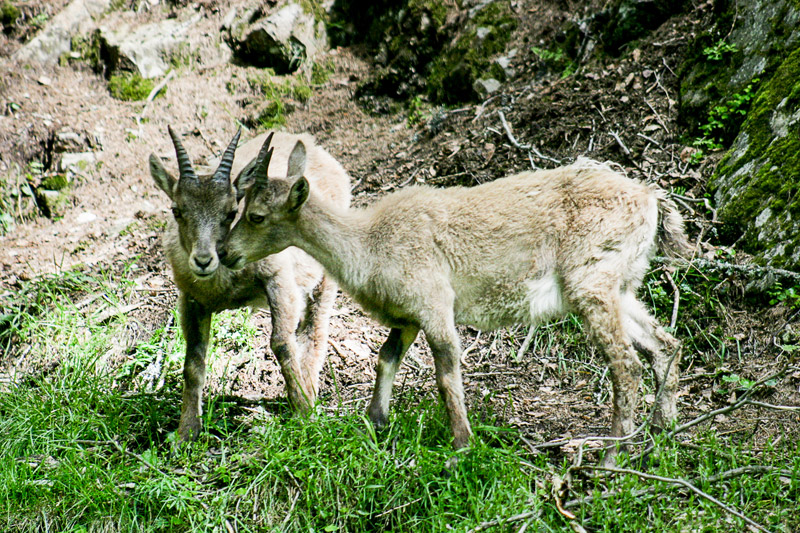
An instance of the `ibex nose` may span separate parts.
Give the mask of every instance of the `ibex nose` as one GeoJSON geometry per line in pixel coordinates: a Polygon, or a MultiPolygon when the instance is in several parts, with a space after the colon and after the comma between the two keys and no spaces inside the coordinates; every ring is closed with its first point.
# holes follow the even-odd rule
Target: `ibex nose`
{"type": "Polygon", "coordinates": [[[195,264],[202,269],[206,268],[212,263],[212,258],[209,254],[208,256],[204,255],[202,256],[196,255],[194,259],[195,264]]]}

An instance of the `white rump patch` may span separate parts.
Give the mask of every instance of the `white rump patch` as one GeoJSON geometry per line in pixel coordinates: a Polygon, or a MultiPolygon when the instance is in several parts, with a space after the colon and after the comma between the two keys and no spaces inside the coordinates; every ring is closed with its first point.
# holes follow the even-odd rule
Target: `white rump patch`
{"type": "Polygon", "coordinates": [[[543,322],[553,317],[564,314],[565,309],[562,291],[555,272],[550,272],[537,279],[526,281],[528,292],[527,296],[530,315],[532,325],[543,322]]]}

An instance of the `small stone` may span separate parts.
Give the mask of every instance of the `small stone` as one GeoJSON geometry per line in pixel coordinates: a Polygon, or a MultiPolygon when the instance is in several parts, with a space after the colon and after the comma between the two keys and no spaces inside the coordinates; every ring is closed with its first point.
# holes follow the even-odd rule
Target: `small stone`
{"type": "Polygon", "coordinates": [[[95,221],[99,217],[95,214],[90,212],[82,212],[76,219],[77,224],[86,224],[95,221]]]}
{"type": "Polygon", "coordinates": [[[61,171],[65,171],[69,170],[78,173],[86,170],[96,162],[96,156],[94,152],[81,152],[79,153],[64,153],[58,167],[61,171]]]}
{"type": "Polygon", "coordinates": [[[476,33],[477,33],[477,37],[479,40],[483,40],[490,32],[491,34],[491,28],[487,27],[478,27],[476,33]]]}
{"type": "Polygon", "coordinates": [[[49,77],[45,76],[41,76],[37,81],[40,85],[46,86],[50,86],[52,85],[52,81],[49,77]]]}
{"type": "Polygon", "coordinates": [[[486,79],[481,79],[474,81],[473,88],[478,95],[482,98],[485,98],[495,92],[500,88],[501,84],[499,81],[493,78],[486,79]]]}

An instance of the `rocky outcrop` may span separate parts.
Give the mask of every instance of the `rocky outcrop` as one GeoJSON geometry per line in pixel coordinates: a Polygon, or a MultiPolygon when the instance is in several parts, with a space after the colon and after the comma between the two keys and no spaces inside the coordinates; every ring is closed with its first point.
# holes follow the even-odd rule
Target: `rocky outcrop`
{"type": "Polygon", "coordinates": [[[800,269],[800,8],[793,0],[743,0],[738,2],[722,1],[714,3],[716,25],[697,37],[690,47],[681,82],[681,118],[685,125],[708,146],[731,146],[709,182],[722,224],[720,231],[723,240],[757,256],[763,262],[789,269],[800,269]]]}
{"type": "Polygon", "coordinates": [[[101,57],[110,71],[122,70],[137,71],[144,78],[152,78],[164,75],[170,67],[170,57],[186,41],[189,28],[200,19],[200,14],[192,18],[185,21],[169,19],[156,23],[135,27],[125,24],[113,27],[103,26],[98,30],[101,57]]]}
{"type": "Polygon", "coordinates": [[[307,59],[313,61],[318,54],[327,50],[327,40],[324,24],[312,10],[306,10],[301,3],[291,1],[279,3],[275,8],[265,12],[261,6],[248,8],[239,13],[229,15],[231,22],[227,23],[227,39],[238,61],[260,67],[268,67],[274,69],[276,73],[283,74],[295,71],[307,59]]]}
{"type": "Polygon", "coordinates": [[[58,62],[62,55],[69,52],[71,47],[71,39],[73,35],[85,31],[93,25],[93,20],[101,16],[110,7],[110,0],[74,0],[50,20],[43,30],[15,53],[13,58],[17,61],[28,63],[35,62],[49,64],[54,64],[58,62]]]}
{"type": "Polygon", "coordinates": [[[783,268],[800,269],[800,45],[780,65],[770,79],[762,83],[744,123],[729,152],[720,164],[711,184],[715,191],[715,198],[729,240],[739,240],[741,248],[759,255],[766,262],[783,268]]]}

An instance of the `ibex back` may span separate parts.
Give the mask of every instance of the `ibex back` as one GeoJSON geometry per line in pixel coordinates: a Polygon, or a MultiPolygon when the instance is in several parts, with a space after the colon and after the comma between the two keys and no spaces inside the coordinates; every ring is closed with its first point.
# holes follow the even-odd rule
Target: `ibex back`
{"type": "Polygon", "coordinates": [[[662,190],[633,181],[600,164],[584,160],[568,167],[536,172],[525,172],[472,188],[437,189],[414,186],[389,195],[364,210],[349,210],[336,207],[303,175],[305,150],[300,142],[290,157],[288,179],[274,179],[260,173],[247,194],[243,215],[228,237],[226,263],[234,269],[294,245],[308,252],[373,316],[392,329],[379,354],[376,383],[368,413],[375,426],[386,424],[392,383],[401,359],[421,328],[433,352],[438,389],[446,405],[456,448],[468,445],[471,431],[466,412],[459,365],[461,350],[456,324],[468,324],[484,330],[515,324],[534,324],[572,311],[583,319],[595,344],[603,351],[610,367],[614,394],[611,434],[622,437],[633,430],[642,366],[636,352],[645,356],[663,388],[655,423],[663,425],[675,418],[678,372],[677,341],[658,325],[635,295],[657,247],[676,254],[688,249],[680,213],[662,190]]]}
{"type": "MultiPolygon", "coordinates": [[[[170,127],[169,132],[176,150],[179,167],[179,179],[172,178],[155,155],[150,156],[150,171],[155,182],[171,199],[173,216],[164,235],[165,250],[173,271],[173,278],[180,291],[179,306],[181,325],[186,343],[183,398],[178,434],[182,440],[195,439],[201,427],[202,391],[204,386],[211,317],[216,312],[248,306],[269,308],[272,322],[271,347],[280,364],[290,403],[294,409],[304,412],[314,403],[319,387],[319,374],[327,348],[329,314],[337,289],[335,283],[324,274],[321,266],[303,251],[292,248],[236,272],[220,265],[217,247],[225,239],[236,216],[238,203],[251,183],[258,162],[256,156],[267,135],[261,135],[245,144],[235,152],[239,134],[232,140],[215,173],[197,175],[179,138],[170,127]]],[[[285,169],[291,148],[300,140],[309,144],[312,163],[308,177],[332,203],[343,209],[348,208],[350,197],[349,176],[337,161],[321,148],[314,145],[310,135],[269,134],[275,147],[276,169],[285,169]]]]}

